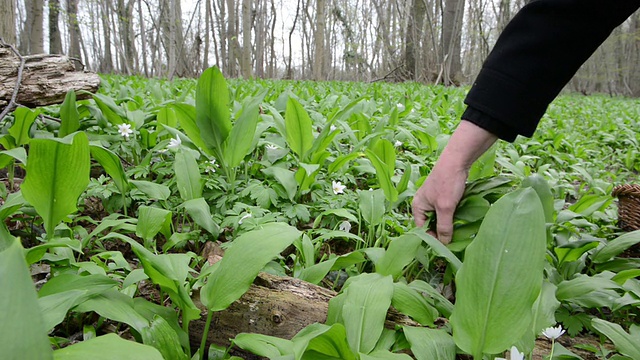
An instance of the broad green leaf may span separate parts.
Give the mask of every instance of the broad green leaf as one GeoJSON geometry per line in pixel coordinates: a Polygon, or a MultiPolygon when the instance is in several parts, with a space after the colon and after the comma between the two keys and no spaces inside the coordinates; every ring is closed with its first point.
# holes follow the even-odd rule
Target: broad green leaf
{"type": "Polygon", "coordinates": [[[288,246],[292,244],[301,234],[297,229],[282,223],[269,223],[256,230],[245,233],[234,240],[232,245],[225,253],[216,270],[208,276],[208,280],[201,290],[201,301],[211,311],[219,311],[225,309],[246,292],[261,269],[288,246]]]}
{"type": "Polygon", "coordinates": [[[15,141],[15,145],[18,146],[29,144],[31,140],[30,136],[30,132],[31,128],[37,117],[40,112],[36,109],[35,111],[25,107],[18,107],[14,112],[14,122],[10,128],[8,129],[8,133],[12,136],[15,141]]]}
{"type": "MultiPolygon", "coordinates": [[[[174,112],[181,128],[189,139],[200,149],[210,155],[214,155],[216,153],[208,148],[200,133],[200,129],[196,121],[196,109],[194,106],[186,104],[172,104],[167,107],[174,112]]],[[[165,125],[164,128],[171,133],[173,138],[177,135],[178,131],[169,125],[165,125]]]]}
{"type": "MultiPolygon", "coordinates": [[[[178,118],[179,116],[176,109],[177,108],[174,104],[170,104],[158,110],[157,116],[158,128],[161,129],[166,125],[172,128],[178,128],[178,118]]],[[[195,108],[191,108],[193,111],[192,115],[195,122],[195,108]]],[[[199,136],[199,130],[198,133],[199,136]]]]}
{"type": "Polygon", "coordinates": [[[410,360],[412,359],[408,354],[395,353],[385,350],[377,350],[367,354],[360,353],[360,360],[410,360]]]}
{"type": "Polygon", "coordinates": [[[440,329],[418,328],[414,327],[404,326],[403,329],[404,335],[411,346],[411,350],[417,360],[454,360],[456,357],[456,345],[452,336],[444,330],[440,329]]]}
{"type": "Polygon", "coordinates": [[[200,310],[196,307],[191,298],[186,287],[186,281],[190,271],[194,271],[189,266],[190,262],[194,255],[192,253],[188,254],[166,254],[156,255],[152,253],[137,242],[126,236],[116,233],[111,233],[102,239],[115,238],[124,241],[130,244],[143,266],[145,272],[154,283],[160,286],[163,291],[169,295],[175,305],[177,305],[182,311],[183,322],[187,322],[200,317],[200,310]]]}
{"type": "Polygon", "coordinates": [[[522,187],[530,187],[534,189],[538,195],[542,204],[545,215],[545,221],[548,223],[553,223],[554,219],[554,198],[550,188],[549,184],[545,178],[539,174],[534,174],[524,179],[522,183],[522,187]]]}
{"type": "Polygon", "coordinates": [[[451,302],[438,291],[431,285],[421,280],[415,280],[409,284],[409,287],[418,291],[432,299],[435,308],[445,317],[449,318],[453,310],[454,306],[451,302]]]}
{"type": "Polygon", "coordinates": [[[385,201],[384,192],[378,189],[379,190],[367,191],[360,191],[358,195],[359,197],[359,209],[365,221],[371,226],[375,226],[382,223],[385,210],[385,201]]]}
{"type": "Polygon", "coordinates": [[[559,264],[562,264],[566,262],[570,262],[578,260],[582,255],[588,251],[597,247],[601,243],[598,241],[588,241],[576,241],[567,243],[560,246],[555,247],[553,250],[557,256],[559,264]]]}
{"type": "Polygon", "coordinates": [[[614,200],[611,196],[606,196],[593,194],[589,194],[581,197],[575,204],[571,205],[568,209],[574,212],[584,216],[590,216],[595,212],[603,209],[614,200]]]}
{"type": "Polygon", "coordinates": [[[470,182],[482,178],[489,177],[494,175],[494,171],[496,156],[496,152],[497,146],[493,145],[479,158],[474,162],[469,171],[468,181],[470,182]]]}
{"type": "Polygon", "coordinates": [[[339,170],[343,167],[349,162],[363,155],[361,153],[353,152],[354,153],[340,155],[329,165],[328,170],[328,175],[329,175],[339,170]]]}
{"type": "Polygon", "coordinates": [[[561,301],[566,300],[574,300],[577,298],[584,296],[590,296],[596,293],[609,290],[617,290],[622,287],[612,280],[613,274],[609,276],[604,272],[593,276],[589,276],[585,274],[578,274],[570,280],[566,280],[559,283],[556,293],[557,299],[561,301]]]}
{"type": "Polygon", "coordinates": [[[190,150],[181,150],[176,153],[175,156],[174,168],[177,185],[181,198],[185,201],[202,197],[203,182],[197,162],[194,156],[190,150]]]}
{"type": "Polygon", "coordinates": [[[52,358],[52,353],[41,311],[38,305],[36,292],[23,254],[24,250],[17,238],[4,235],[0,239],[0,286],[3,290],[3,294],[0,298],[0,307],[5,310],[0,312],[0,336],[2,340],[0,347],[0,353],[3,359],[12,360],[32,359],[36,360],[52,358]]]}
{"type": "Polygon", "coordinates": [[[87,135],[83,133],[76,133],[64,138],[63,141],[73,140],[69,145],[53,139],[35,139],[31,141],[26,177],[21,187],[24,198],[32,205],[43,219],[45,224],[45,230],[49,238],[53,238],[55,226],[66,217],[77,210],[76,205],[79,197],[84,191],[89,183],[90,157],[87,135]]]}
{"type": "Polygon", "coordinates": [[[594,254],[591,258],[594,263],[604,263],[612,259],[616,256],[620,254],[634,245],[640,243],[640,230],[636,230],[622,235],[610,241],[603,247],[594,254]]]}
{"type": "MultiPolygon", "coordinates": [[[[162,231],[165,227],[170,225],[172,213],[171,211],[155,207],[147,206],[142,205],[138,209],[138,222],[136,228],[136,235],[145,240],[151,240],[156,236],[158,232],[162,231]]],[[[163,234],[168,238],[171,234],[163,234]]]]}
{"type": "Polygon", "coordinates": [[[90,145],[91,156],[100,163],[100,164],[113,180],[116,186],[121,193],[125,195],[128,191],[128,178],[126,175],[120,159],[115,153],[99,145],[90,145]]]}
{"type": "Polygon", "coordinates": [[[138,360],[142,359],[149,360],[163,360],[161,353],[156,349],[151,346],[141,344],[131,341],[125,340],[114,334],[107,334],[54,351],[53,356],[54,360],[84,360],[88,359],[97,360],[110,360],[114,359],[125,360],[138,360]]]}
{"type": "Polygon", "coordinates": [[[393,284],[394,286],[394,291],[392,301],[392,306],[402,313],[407,315],[424,326],[433,326],[435,320],[438,316],[438,312],[432,305],[428,303],[423,295],[414,289],[403,283],[398,282],[393,284]]]}
{"type": "Polygon", "coordinates": [[[33,264],[41,260],[45,254],[48,249],[57,248],[68,248],[82,254],[82,248],[81,243],[79,240],[67,238],[53,238],[46,242],[39,245],[34,246],[30,248],[25,251],[25,259],[29,265],[33,264]]]}
{"type": "Polygon", "coordinates": [[[21,191],[9,194],[4,203],[0,208],[0,220],[4,220],[17,211],[22,207],[28,204],[22,195],[21,191]]]}
{"type": "Polygon", "coordinates": [[[92,96],[96,104],[108,122],[109,122],[113,125],[123,124],[126,116],[122,108],[116,104],[114,100],[110,97],[102,94],[93,94],[92,96]]]}
{"type": "Polygon", "coordinates": [[[395,168],[396,154],[395,149],[393,145],[389,140],[385,139],[377,140],[371,148],[372,152],[378,156],[378,157],[386,167],[389,173],[390,174],[394,174],[395,168]]]}
{"type": "Polygon", "coordinates": [[[298,184],[295,178],[295,174],[291,171],[280,167],[273,166],[260,170],[265,174],[274,177],[283,187],[287,193],[289,200],[293,201],[294,198],[298,190],[298,184]]]}
{"type": "Polygon", "coordinates": [[[27,155],[26,151],[24,147],[19,147],[11,149],[0,151],[0,168],[4,168],[12,164],[16,160],[20,161],[22,164],[27,165],[27,155]]]}
{"type": "Polygon", "coordinates": [[[381,187],[388,201],[392,203],[398,200],[398,194],[397,190],[393,184],[391,180],[391,176],[393,175],[393,171],[391,171],[386,163],[381,159],[371,150],[367,149],[365,152],[372,165],[373,165],[376,171],[376,176],[381,187]]]}
{"type": "Polygon", "coordinates": [[[548,281],[543,281],[542,288],[539,296],[532,308],[533,319],[531,327],[527,330],[523,336],[515,345],[521,352],[528,353],[533,351],[535,345],[535,341],[537,337],[543,330],[556,324],[556,319],[555,314],[560,304],[555,295],[557,287],[548,281]]]}
{"type": "Polygon", "coordinates": [[[638,277],[640,277],[640,269],[629,269],[631,270],[627,270],[621,271],[612,278],[613,281],[620,285],[624,285],[627,280],[632,279],[638,277]]]}
{"type": "Polygon", "coordinates": [[[480,196],[475,195],[464,198],[459,204],[455,211],[454,218],[466,221],[467,222],[474,222],[482,219],[490,208],[490,204],[487,200],[480,196]]]}
{"type": "Polygon", "coordinates": [[[415,254],[422,241],[419,237],[411,234],[405,234],[391,241],[386,251],[384,256],[375,263],[376,272],[384,276],[390,275],[395,279],[401,276],[404,268],[406,266],[415,259],[415,254]]]}
{"type": "Polygon", "coordinates": [[[229,108],[229,91],[226,80],[217,66],[215,66],[204,71],[198,80],[196,91],[196,124],[200,131],[200,136],[208,148],[214,151],[220,161],[223,159],[223,144],[229,135],[231,128],[231,116],[229,108]]]}
{"type": "Polygon", "coordinates": [[[528,188],[513,192],[503,197],[494,204],[487,214],[476,238],[466,249],[464,265],[456,274],[457,293],[455,307],[451,317],[454,338],[458,347],[480,359],[483,353],[492,354],[500,353],[520,339],[531,323],[532,317],[531,309],[540,292],[545,258],[546,236],[544,212],[538,196],[534,190],[528,188]]]}
{"type": "Polygon", "coordinates": [[[181,206],[184,207],[187,212],[197,224],[206,230],[212,235],[217,236],[220,232],[219,226],[213,221],[211,213],[209,206],[204,198],[200,197],[195,199],[189,200],[184,202],[181,206]]]}
{"type": "Polygon", "coordinates": [[[141,180],[130,180],[129,182],[133,185],[139,190],[146,194],[149,198],[157,200],[167,200],[171,193],[170,189],[166,185],[154,183],[149,181],[141,180]]]}
{"type": "Polygon", "coordinates": [[[292,97],[290,97],[287,103],[285,115],[286,139],[287,142],[292,151],[298,156],[299,160],[304,161],[313,145],[312,123],[311,119],[306,111],[300,103],[292,97]]]}
{"type": "Polygon", "coordinates": [[[89,312],[93,311],[101,316],[112,320],[130,325],[134,329],[139,333],[149,326],[149,321],[135,310],[133,299],[115,289],[111,289],[91,297],[79,304],[74,310],[78,312],[89,312]]]}
{"type": "Polygon", "coordinates": [[[164,359],[187,360],[190,358],[184,351],[180,345],[180,340],[178,335],[176,332],[163,317],[156,315],[151,322],[149,327],[144,328],[141,333],[144,344],[152,346],[160,351],[164,359]]]}
{"type": "Polygon", "coordinates": [[[71,90],[66,93],[65,99],[61,106],[60,111],[60,115],[61,121],[59,130],[58,137],[63,137],[74,132],[78,130],[80,126],[79,119],[79,114],[77,110],[76,101],[76,95],[74,90],[71,90]]]}
{"type": "Polygon", "coordinates": [[[633,359],[640,359],[640,334],[636,333],[635,336],[624,331],[624,329],[619,325],[602,319],[594,318],[591,323],[594,329],[603,334],[613,342],[617,351],[624,355],[628,356],[633,359]]]}
{"type": "Polygon", "coordinates": [[[422,241],[426,243],[437,256],[445,258],[453,268],[454,273],[458,272],[462,265],[462,263],[458,257],[450,251],[447,247],[434,237],[421,228],[414,228],[409,233],[415,236],[418,236],[422,241]]]}
{"type": "Polygon", "coordinates": [[[319,284],[325,277],[329,271],[343,269],[351,265],[364,262],[366,260],[361,252],[353,252],[348,254],[347,254],[324,261],[305,268],[298,274],[297,278],[315,284],[319,284]]]}
{"type": "Polygon", "coordinates": [[[234,345],[253,354],[271,359],[277,357],[288,354],[293,355],[294,353],[293,344],[292,340],[288,340],[266,335],[254,333],[239,333],[233,340],[234,345]]]}
{"type": "Polygon", "coordinates": [[[241,164],[245,156],[251,152],[253,144],[253,140],[259,118],[259,107],[266,94],[266,90],[257,96],[248,99],[243,102],[242,112],[234,124],[227,139],[224,142],[224,160],[227,166],[234,168],[241,164]]]}
{"type": "Polygon", "coordinates": [[[355,353],[361,352],[366,353],[371,352],[375,346],[383,330],[387,312],[391,303],[394,289],[392,277],[375,274],[361,274],[357,278],[353,278],[344,292],[344,302],[342,306],[342,316],[347,334],[347,340],[351,349],[355,353]]]}
{"type": "Polygon", "coordinates": [[[308,342],[306,350],[301,359],[304,360],[337,359],[344,360],[355,360],[356,358],[351,350],[347,341],[347,336],[345,328],[342,324],[337,323],[330,326],[319,324],[320,325],[311,325],[304,329],[292,340],[297,345],[300,340],[308,335],[307,329],[311,330],[316,335],[309,339],[304,339],[308,342]],[[319,331],[314,331],[319,327],[319,331]]]}

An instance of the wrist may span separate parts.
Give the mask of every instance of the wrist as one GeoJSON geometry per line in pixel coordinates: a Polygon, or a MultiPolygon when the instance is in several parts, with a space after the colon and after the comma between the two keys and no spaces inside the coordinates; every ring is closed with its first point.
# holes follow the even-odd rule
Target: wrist
{"type": "Polygon", "coordinates": [[[497,136],[486,130],[466,120],[462,120],[458,127],[454,132],[440,157],[437,163],[443,163],[447,165],[449,171],[463,171],[468,172],[475,161],[497,140],[497,136]]]}

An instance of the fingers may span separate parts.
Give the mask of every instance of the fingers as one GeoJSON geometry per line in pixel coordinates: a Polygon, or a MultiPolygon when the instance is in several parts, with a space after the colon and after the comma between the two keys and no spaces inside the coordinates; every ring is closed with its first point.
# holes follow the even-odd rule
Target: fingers
{"type": "Polygon", "coordinates": [[[437,220],[436,231],[437,229],[437,239],[444,244],[448,244],[451,242],[453,233],[453,215],[455,207],[449,207],[445,209],[443,208],[440,209],[436,208],[437,220]]]}

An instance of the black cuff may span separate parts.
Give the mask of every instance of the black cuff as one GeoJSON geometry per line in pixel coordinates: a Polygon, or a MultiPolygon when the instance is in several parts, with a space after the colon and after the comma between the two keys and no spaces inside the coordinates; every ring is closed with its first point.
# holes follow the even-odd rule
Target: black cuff
{"type": "Polygon", "coordinates": [[[499,137],[501,139],[512,143],[516,138],[518,134],[516,130],[506,124],[491,116],[469,105],[462,116],[462,120],[467,120],[499,137]]]}

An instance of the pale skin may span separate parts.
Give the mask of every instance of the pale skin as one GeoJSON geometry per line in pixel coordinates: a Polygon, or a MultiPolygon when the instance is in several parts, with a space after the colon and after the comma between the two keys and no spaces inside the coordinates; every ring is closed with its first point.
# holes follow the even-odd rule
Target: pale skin
{"type": "Polygon", "coordinates": [[[442,243],[447,244],[451,242],[453,231],[453,216],[457,205],[461,199],[465,189],[465,185],[471,166],[497,139],[495,135],[468,121],[462,120],[454,132],[431,172],[421,187],[417,190],[412,203],[412,210],[416,226],[423,227],[427,218],[426,213],[435,211],[437,219],[436,236],[442,243]]]}

